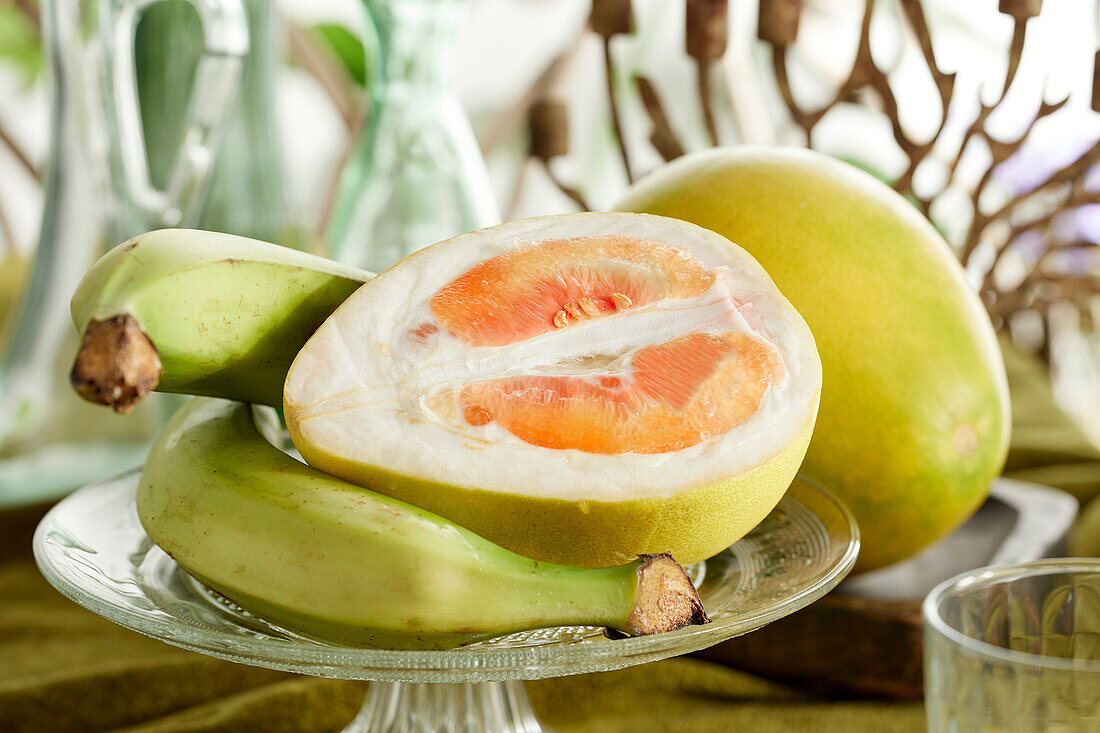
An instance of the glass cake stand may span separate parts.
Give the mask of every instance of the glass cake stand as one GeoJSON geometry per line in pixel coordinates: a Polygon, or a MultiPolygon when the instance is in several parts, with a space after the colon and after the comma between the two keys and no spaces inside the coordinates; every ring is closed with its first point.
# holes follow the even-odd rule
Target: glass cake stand
{"type": "Polygon", "coordinates": [[[750,533],[718,555],[689,569],[712,622],[652,636],[610,639],[597,627],[561,627],[513,634],[447,651],[398,651],[330,645],[299,636],[251,615],[190,577],[145,535],[134,507],[139,472],[132,471],[76,491],[53,508],[39,524],[34,539],[35,558],[45,578],[69,599],[118,624],[174,645],[232,661],[322,677],[372,680],[361,714],[344,731],[541,731],[519,680],[611,670],[692,652],[759,628],[808,605],[837,585],[853,566],[859,546],[858,531],[849,511],[832,494],[802,478],[796,480],[775,509],[750,533]]]}

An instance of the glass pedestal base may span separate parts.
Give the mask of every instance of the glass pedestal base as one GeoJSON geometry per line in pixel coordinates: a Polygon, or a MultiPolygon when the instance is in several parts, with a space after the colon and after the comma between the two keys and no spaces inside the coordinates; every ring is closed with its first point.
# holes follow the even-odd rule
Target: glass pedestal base
{"type": "Polygon", "coordinates": [[[541,733],[550,731],[539,723],[527,699],[522,681],[423,684],[375,682],[370,685],[362,709],[355,719],[342,733],[491,733],[541,733]]]}

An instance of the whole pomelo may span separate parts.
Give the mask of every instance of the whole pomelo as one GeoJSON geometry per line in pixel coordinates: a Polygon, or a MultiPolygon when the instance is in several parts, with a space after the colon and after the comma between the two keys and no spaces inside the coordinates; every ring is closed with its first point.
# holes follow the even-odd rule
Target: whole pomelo
{"type": "Polygon", "coordinates": [[[818,344],[823,367],[823,386],[819,415],[802,473],[839,493],[856,515],[864,539],[857,570],[870,570],[904,559],[954,529],[979,506],[1004,463],[1008,444],[1010,413],[1005,369],[989,319],[947,243],[909,202],[878,180],[840,161],[806,150],[747,146],[706,151],[680,158],[641,181],[626,193],[618,208],[679,218],[718,232],[752,253],[807,322],[818,344]]]}

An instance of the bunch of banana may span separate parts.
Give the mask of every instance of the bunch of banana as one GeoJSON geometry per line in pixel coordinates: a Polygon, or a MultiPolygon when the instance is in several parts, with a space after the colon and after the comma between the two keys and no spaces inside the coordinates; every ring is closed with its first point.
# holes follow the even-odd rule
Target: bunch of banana
{"type": "Polygon", "coordinates": [[[283,382],[292,359],[316,328],[372,274],[281,246],[224,234],[189,230],[161,230],[144,234],[112,249],[91,268],[76,289],[71,306],[74,322],[84,336],[70,378],[80,396],[125,414],[151,390],[225,397],[280,407],[283,382]]]}
{"type": "Polygon", "coordinates": [[[513,631],[567,624],[598,624],[634,634],[649,634],[707,621],[697,593],[681,567],[667,555],[644,556],[633,563],[615,568],[574,568],[537,562],[511,553],[428,512],[337,479],[299,462],[270,443],[280,428],[274,411],[223,400],[196,398],[176,413],[153,447],[141,476],[137,502],[139,516],[149,537],[195,577],[252,612],[292,630],[326,640],[388,648],[445,648],[513,631]]]}
{"type": "Polygon", "coordinates": [[[281,405],[283,379],[292,360],[317,326],[371,274],[270,244],[210,232],[167,230],[145,234],[110,251],[87,273],[72,299],[72,314],[84,337],[72,373],[73,386],[86,398],[125,413],[152,389],[240,400],[193,399],[173,417],[152,448],[142,473],[138,494],[138,514],[149,537],[195,577],[252,612],[305,635],[331,641],[389,648],[445,648],[514,631],[566,624],[598,624],[634,634],[649,634],[707,621],[697,593],[681,567],[669,555],[651,555],[617,568],[573,568],[536,562],[503,549],[435,515],[312,469],[275,447],[279,426],[274,410],[244,404],[281,405]]]}

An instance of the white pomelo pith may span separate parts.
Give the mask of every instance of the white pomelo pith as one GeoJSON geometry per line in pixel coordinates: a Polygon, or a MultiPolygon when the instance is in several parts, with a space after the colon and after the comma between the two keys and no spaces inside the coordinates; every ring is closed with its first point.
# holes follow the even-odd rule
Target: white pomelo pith
{"type": "Polygon", "coordinates": [[[293,440],[307,462],[324,471],[435,512],[509,549],[537,560],[598,567],[621,564],[641,553],[668,552],[684,564],[711,556],[745,534],[773,508],[791,481],[804,455],[814,423],[821,386],[820,362],[809,329],[752,257],[719,235],[677,220],[637,214],[578,214],[521,220],[460,236],[417,252],[361,287],[321,326],[292,363],[284,390],[286,420],[293,440]]]}

